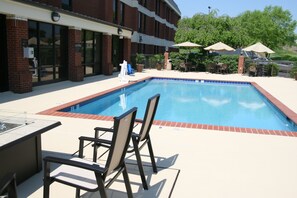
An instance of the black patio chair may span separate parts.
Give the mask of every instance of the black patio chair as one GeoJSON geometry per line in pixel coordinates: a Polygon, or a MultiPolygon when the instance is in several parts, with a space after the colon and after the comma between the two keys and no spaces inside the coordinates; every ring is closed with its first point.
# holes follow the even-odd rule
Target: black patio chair
{"type": "Polygon", "coordinates": [[[5,177],[1,179],[0,184],[0,197],[16,198],[19,196],[17,196],[16,179],[16,174],[14,173],[8,173],[5,177]]]}
{"type": "MultiPolygon", "coordinates": [[[[144,118],[143,120],[139,119],[135,119],[135,121],[141,123],[142,125],[140,130],[138,133],[134,132],[132,134],[132,144],[128,150],[127,153],[135,152],[136,157],[139,170],[143,186],[143,187],[146,191],[148,189],[148,185],[146,181],[144,171],[140,154],[140,150],[146,145],[148,146],[151,162],[154,173],[157,173],[157,168],[153,151],[151,140],[149,133],[153,122],[159,101],[160,97],[160,94],[157,94],[150,98],[149,97],[147,104],[145,113],[144,118]]],[[[94,151],[93,160],[96,161],[97,159],[97,149],[101,146],[109,147],[107,145],[102,144],[98,144],[94,146],[94,151]]],[[[95,138],[99,138],[99,131],[102,131],[111,132],[114,130],[110,129],[95,128],[95,138]]]]}
{"type": "Polygon", "coordinates": [[[215,63],[210,63],[206,65],[206,71],[210,72],[211,73],[217,73],[218,71],[218,65],[215,63]]]}
{"type": "Polygon", "coordinates": [[[218,71],[220,74],[224,74],[228,73],[228,65],[226,64],[223,64],[219,65],[218,71]]]}
{"type": "Polygon", "coordinates": [[[103,198],[107,197],[106,191],[105,189],[109,187],[122,172],[128,196],[129,197],[133,197],[125,162],[125,156],[130,141],[135,119],[137,109],[135,107],[118,117],[114,118],[114,128],[111,141],[107,141],[93,138],[80,138],[79,157],[73,157],[70,159],[66,159],[55,157],[44,157],[44,198],[49,198],[50,185],[55,181],[63,184],[71,186],[76,188],[76,197],[80,197],[80,189],[93,192],[99,190],[101,197],[103,198]],[[108,157],[105,166],[101,166],[97,163],[82,159],[83,155],[84,141],[89,141],[100,144],[101,143],[108,143],[110,146],[108,157]],[[51,163],[61,164],[60,166],[51,172],[50,167],[51,163]],[[113,173],[115,173],[114,177],[108,182],[106,182],[106,177],[113,173]]]}
{"type": "Polygon", "coordinates": [[[188,70],[187,65],[183,62],[182,61],[179,65],[179,71],[182,71],[187,72],[188,70]]]}

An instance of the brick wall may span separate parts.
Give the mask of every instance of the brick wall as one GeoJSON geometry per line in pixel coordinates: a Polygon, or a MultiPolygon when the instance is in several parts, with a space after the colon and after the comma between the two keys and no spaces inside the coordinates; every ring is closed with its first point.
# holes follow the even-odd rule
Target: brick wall
{"type": "Polygon", "coordinates": [[[77,48],[75,48],[79,46],[74,46],[81,43],[81,30],[73,29],[69,29],[68,34],[68,53],[69,63],[68,68],[69,80],[74,81],[83,81],[84,75],[84,69],[81,63],[81,51],[77,48]]]}
{"type": "Polygon", "coordinates": [[[147,35],[154,36],[154,28],[155,30],[154,23],[155,19],[151,17],[149,17],[147,16],[146,26],[147,25],[146,31],[147,35]]]}
{"type": "Polygon", "coordinates": [[[75,12],[79,13],[96,18],[104,20],[104,15],[106,12],[104,9],[106,3],[104,2],[106,1],[91,0],[86,1],[72,1],[72,10],[75,12]]]}
{"type": "Polygon", "coordinates": [[[146,53],[150,54],[154,54],[154,45],[146,45],[146,53]]]}
{"type": "Polygon", "coordinates": [[[25,20],[13,18],[9,18],[7,21],[7,45],[8,67],[9,90],[18,93],[23,93],[32,91],[32,74],[29,70],[29,63],[28,59],[23,57],[23,48],[21,44],[23,39],[28,40],[28,22],[25,20]]]}
{"type": "Polygon", "coordinates": [[[103,74],[106,75],[112,75],[113,70],[112,57],[112,36],[110,35],[103,35],[102,38],[102,42],[103,44],[102,49],[104,49],[103,51],[102,58],[103,68],[102,66],[103,74]]]}
{"type": "Polygon", "coordinates": [[[125,20],[125,26],[134,30],[135,31],[137,31],[138,25],[138,12],[137,8],[134,8],[129,6],[125,6],[125,17],[124,22],[125,20]]]}

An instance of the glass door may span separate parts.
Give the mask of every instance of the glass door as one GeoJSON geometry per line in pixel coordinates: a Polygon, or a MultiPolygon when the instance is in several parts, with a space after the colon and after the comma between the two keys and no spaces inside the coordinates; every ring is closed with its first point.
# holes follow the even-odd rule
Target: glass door
{"type": "Polygon", "coordinates": [[[123,39],[119,39],[119,36],[113,35],[112,38],[112,61],[114,68],[114,70],[119,71],[120,71],[120,66],[119,64],[123,62],[123,39]]]}
{"type": "Polygon", "coordinates": [[[68,43],[67,41],[68,31],[67,27],[34,21],[29,21],[29,37],[28,42],[29,46],[34,48],[34,53],[35,57],[29,60],[30,68],[31,73],[32,71],[32,83],[48,83],[52,81],[65,80],[68,78],[67,65],[68,67],[68,43]]]}

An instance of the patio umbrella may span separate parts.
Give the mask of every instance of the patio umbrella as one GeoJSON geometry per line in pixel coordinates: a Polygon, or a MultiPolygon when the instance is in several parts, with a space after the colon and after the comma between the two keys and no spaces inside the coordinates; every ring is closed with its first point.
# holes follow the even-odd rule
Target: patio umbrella
{"type": "Polygon", "coordinates": [[[269,53],[267,54],[276,53],[261,43],[259,42],[255,44],[250,46],[243,49],[241,50],[247,51],[251,51],[259,53],[269,53]]]}
{"type": "Polygon", "coordinates": [[[235,49],[221,42],[217,42],[219,43],[216,43],[212,45],[205,48],[203,49],[210,51],[235,51],[235,49]]]}
{"type": "Polygon", "coordinates": [[[187,41],[188,42],[185,42],[173,45],[171,46],[178,47],[200,47],[201,45],[187,41]]]}
{"type": "MultiPolygon", "coordinates": [[[[171,46],[178,47],[183,47],[190,48],[197,47],[201,47],[201,45],[187,41],[188,42],[185,42],[173,45],[171,46]]],[[[184,62],[187,62],[188,57],[186,57],[186,61],[184,62]]],[[[189,50],[188,55],[190,52],[189,50]]]]}

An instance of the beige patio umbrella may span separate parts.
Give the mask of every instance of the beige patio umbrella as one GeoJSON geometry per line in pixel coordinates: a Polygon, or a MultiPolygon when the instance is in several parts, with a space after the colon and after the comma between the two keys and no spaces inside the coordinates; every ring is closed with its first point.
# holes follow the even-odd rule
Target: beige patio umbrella
{"type": "Polygon", "coordinates": [[[251,51],[259,53],[269,53],[267,54],[276,53],[261,43],[259,42],[255,44],[250,46],[243,49],[241,50],[247,51],[251,51]]]}
{"type": "MultiPolygon", "coordinates": [[[[171,46],[178,47],[193,48],[194,47],[201,47],[201,45],[187,41],[188,42],[185,42],[173,45],[171,46]]],[[[185,62],[187,62],[188,57],[187,56],[185,62]]],[[[188,55],[190,52],[189,50],[188,55]]]]}
{"type": "Polygon", "coordinates": [[[200,47],[201,45],[187,41],[188,42],[185,42],[173,45],[171,46],[178,47],[200,47]]]}
{"type": "Polygon", "coordinates": [[[219,43],[216,43],[212,45],[205,48],[203,49],[210,51],[235,51],[235,49],[221,42],[217,42],[219,43]]]}

